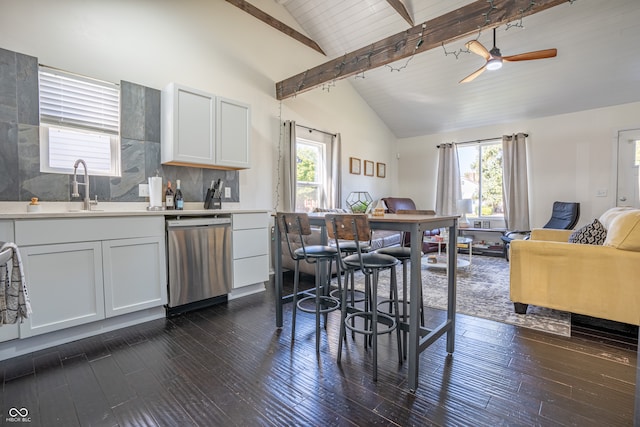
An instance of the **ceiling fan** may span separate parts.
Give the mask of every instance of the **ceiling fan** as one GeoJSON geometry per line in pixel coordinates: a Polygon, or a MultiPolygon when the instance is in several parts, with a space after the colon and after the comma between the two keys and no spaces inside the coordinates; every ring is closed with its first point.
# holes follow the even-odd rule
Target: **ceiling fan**
{"type": "Polygon", "coordinates": [[[460,81],[460,83],[470,82],[480,75],[485,69],[492,70],[496,70],[502,67],[503,62],[511,62],[549,58],[557,56],[557,49],[550,49],[535,51],[508,56],[502,56],[500,51],[496,46],[496,27],[493,30],[493,47],[489,52],[478,40],[471,40],[464,45],[472,52],[483,57],[486,61],[485,65],[460,81]]]}

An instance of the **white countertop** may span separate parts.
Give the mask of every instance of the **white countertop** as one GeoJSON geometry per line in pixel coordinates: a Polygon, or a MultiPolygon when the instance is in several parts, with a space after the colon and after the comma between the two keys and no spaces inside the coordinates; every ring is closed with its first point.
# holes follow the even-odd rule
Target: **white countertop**
{"type": "Polygon", "coordinates": [[[227,208],[223,205],[223,209],[211,209],[207,210],[202,208],[202,203],[185,203],[185,210],[147,210],[147,203],[111,203],[105,202],[101,203],[92,211],[82,211],[82,202],[39,202],[40,212],[27,212],[28,202],[1,202],[0,207],[0,220],[21,219],[46,219],[50,218],[99,217],[140,216],[211,216],[223,214],[244,213],[268,213],[270,209],[240,209],[237,203],[229,203],[227,208]]]}

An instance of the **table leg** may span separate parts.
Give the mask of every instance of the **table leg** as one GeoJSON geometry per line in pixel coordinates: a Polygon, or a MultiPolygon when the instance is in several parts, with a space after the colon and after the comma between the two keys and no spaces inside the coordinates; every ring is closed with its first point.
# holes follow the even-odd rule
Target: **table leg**
{"type": "Polygon", "coordinates": [[[407,358],[408,360],[408,382],[410,391],[414,392],[418,386],[419,356],[420,354],[419,345],[420,333],[419,335],[420,322],[419,309],[420,305],[418,302],[421,297],[420,289],[422,288],[421,273],[421,252],[422,242],[420,229],[417,223],[411,226],[411,262],[410,285],[410,300],[412,302],[409,306],[409,346],[407,358]]]}
{"type": "MultiPolygon", "coordinates": [[[[449,268],[447,272],[448,284],[448,290],[447,319],[450,325],[447,334],[446,348],[448,353],[453,353],[455,344],[455,326],[456,304],[456,282],[457,268],[449,268]]],[[[454,220],[454,224],[449,227],[449,248],[453,247],[457,247],[457,220],[454,220]]],[[[449,266],[457,266],[457,250],[451,250],[448,255],[449,266]]]]}
{"type": "Polygon", "coordinates": [[[278,219],[276,218],[274,233],[274,248],[275,252],[274,267],[274,277],[276,313],[276,327],[280,329],[283,325],[283,303],[282,299],[283,289],[282,264],[282,248],[281,243],[282,243],[280,230],[277,224],[278,219]]]}

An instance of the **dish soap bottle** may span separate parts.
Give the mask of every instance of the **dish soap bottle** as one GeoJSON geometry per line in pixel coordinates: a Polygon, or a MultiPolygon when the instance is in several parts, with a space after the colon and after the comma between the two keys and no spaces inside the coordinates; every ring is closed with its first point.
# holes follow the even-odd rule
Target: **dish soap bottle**
{"type": "Polygon", "coordinates": [[[175,204],[175,209],[179,210],[183,210],[184,206],[184,201],[182,193],[180,187],[180,180],[176,180],[175,204]]]}
{"type": "Polygon", "coordinates": [[[175,209],[174,208],[175,201],[173,189],[172,191],[171,186],[171,182],[169,181],[168,180],[167,187],[165,194],[165,199],[166,209],[171,210],[175,209]]]}

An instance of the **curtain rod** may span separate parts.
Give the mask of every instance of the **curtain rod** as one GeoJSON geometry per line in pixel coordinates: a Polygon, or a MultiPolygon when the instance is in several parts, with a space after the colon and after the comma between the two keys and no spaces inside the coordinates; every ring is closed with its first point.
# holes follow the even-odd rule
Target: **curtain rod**
{"type": "Polygon", "coordinates": [[[309,130],[309,132],[316,131],[333,137],[337,136],[337,134],[324,131],[313,128],[303,125],[297,124],[296,122],[296,126],[304,128],[309,130]]]}
{"type": "MultiPolygon", "coordinates": [[[[481,139],[466,141],[459,142],[455,142],[453,143],[459,145],[462,144],[480,143],[482,142],[500,140],[503,138],[501,137],[496,137],[492,138],[489,138],[481,139]]],[[[525,133],[524,136],[528,138],[529,135],[525,133]]],[[[435,147],[440,148],[440,144],[435,147]]]]}

